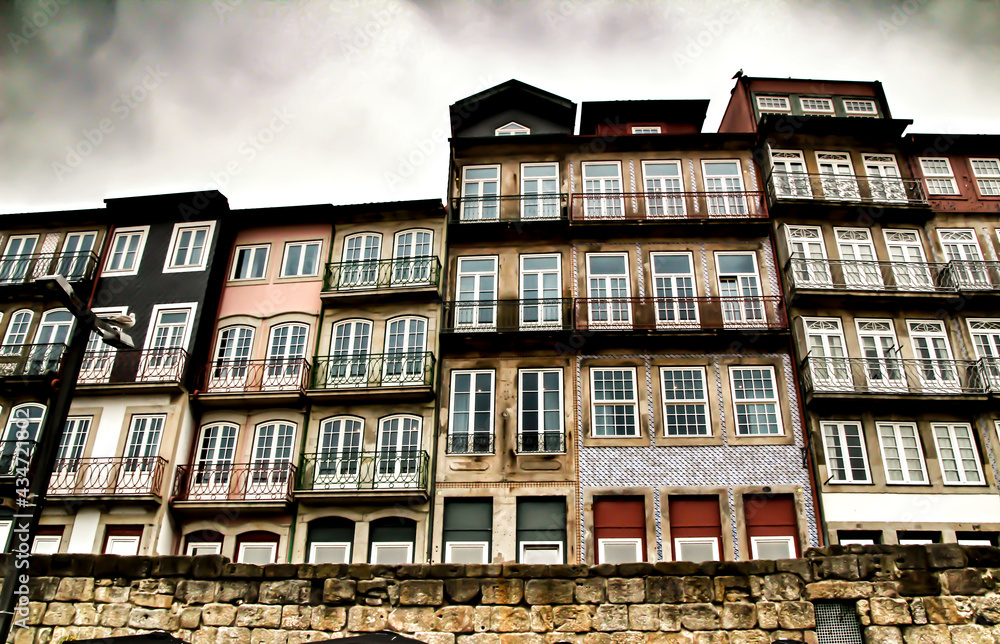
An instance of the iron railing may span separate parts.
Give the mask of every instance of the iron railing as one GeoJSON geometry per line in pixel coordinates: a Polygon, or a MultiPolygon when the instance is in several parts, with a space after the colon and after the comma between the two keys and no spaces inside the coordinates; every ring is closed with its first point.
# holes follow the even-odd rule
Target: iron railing
{"type": "Polygon", "coordinates": [[[32,440],[19,441],[15,440],[2,440],[0,444],[0,477],[8,477],[19,476],[28,471],[37,443],[32,440]]]}
{"type": "Polygon", "coordinates": [[[426,451],[410,450],[384,450],[369,452],[347,449],[305,454],[302,458],[297,487],[299,491],[346,491],[369,490],[378,491],[427,490],[430,476],[430,457],[426,451]]]}
{"type": "Polygon", "coordinates": [[[294,359],[278,359],[248,360],[234,359],[213,361],[202,373],[202,392],[211,394],[220,393],[242,393],[303,391],[308,384],[311,365],[307,360],[300,358],[294,359]]]}
{"type": "Polygon", "coordinates": [[[704,296],[700,297],[670,298],[645,297],[639,298],[577,298],[575,302],[575,324],[577,329],[623,331],[643,329],[648,330],[675,331],[709,329],[747,329],[751,330],[784,329],[788,324],[783,298],[776,296],[757,296],[735,297],[704,296]]]}
{"type": "Polygon", "coordinates": [[[98,264],[98,255],[94,252],[70,252],[68,253],[41,253],[4,256],[0,257],[0,286],[30,283],[42,276],[57,274],[62,276],[72,283],[92,279],[98,264]]]}
{"type": "Polygon", "coordinates": [[[5,345],[0,346],[0,379],[26,378],[37,377],[57,372],[66,349],[66,345],[61,343],[43,344],[5,345]]]}
{"type": "Polygon", "coordinates": [[[432,351],[377,354],[362,353],[328,356],[315,356],[310,389],[342,389],[382,387],[403,387],[428,386],[433,382],[435,363],[435,359],[432,351]]]}
{"type": "Polygon", "coordinates": [[[327,263],[324,278],[324,292],[346,292],[404,287],[423,286],[435,287],[439,284],[441,272],[441,264],[438,256],[423,256],[410,258],[327,263]]]}
{"type": "Polygon", "coordinates": [[[158,456],[144,457],[84,458],[57,460],[50,478],[48,493],[52,495],[149,495],[160,497],[167,460],[158,456]]]}
{"type": "Polygon", "coordinates": [[[948,279],[953,288],[964,291],[975,290],[1000,291],[1000,262],[963,260],[953,260],[948,263],[948,279]]]}
{"type": "Polygon", "coordinates": [[[139,350],[116,350],[109,347],[103,350],[86,352],[78,381],[82,385],[126,384],[135,383],[182,383],[189,355],[185,350],[178,348],[139,350]]]}
{"type": "Polygon", "coordinates": [[[446,454],[493,454],[495,446],[495,434],[491,431],[489,432],[455,433],[449,433],[446,442],[446,454]]]}
{"type": "Polygon", "coordinates": [[[570,329],[572,324],[572,298],[547,298],[543,299],[455,301],[444,302],[444,318],[442,332],[465,332],[556,331],[570,329]]]}
{"type": "Polygon", "coordinates": [[[813,393],[857,393],[890,395],[903,394],[957,395],[968,394],[985,394],[988,389],[987,375],[981,362],[966,360],[905,359],[892,356],[867,358],[845,357],[827,357],[807,355],[802,364],[802,376],[806,390],[813,393]]]}
{"type": "Polygon", "coordinates": [[[991,393],[1000,394],[1000,357],[986,357],[979,360],[983,374],[986,379],[987,385],[991,393]]]}
{"type": "Polygon", "coordinates": [[[566,450],[566,437],[564,432],[560,431],[524,431],[517,434],[517,453],[525,454],[564,453],[566,450]]]}
{"type": "Polygon", "coordinates": [[[178,501],[217,502],[280,501],[290,502],[297,468],[293,463],[285,461],[267,461],[258,463],[178,465],[173,495],[178,501]]]}
{"type": "Polygon", "coordinates": [[[821,201],[876,203],[881,205],[922,206],[928,205],[927,195],[921,180],[896,177],[873,177],[856,175],[811,173],[790,173],[773,170],[766,180],[766,190],[771,201],[806,199],[821,201]]]}
{"type": "Polygon", "coordinates": [[[956,292],[948,263],[864,261],[817,259],[806,259],[793,253],[784,269],[786,277],[797,289],[825,289],[855,291],[916,292],[956,292]]]}
{"type": "Polygon", "coordinates": [[[570,218],[573,222],[627,221],[663,222],[672,221],[717,219],[732,220],[767,218],[767,213],[763,201],[763,191],[744,191],[674,192],[663,192],[617,193],[575,193],[571,195],[570,218]]]}
{"type": "Polygon", "coordinates": [[[453,200],[453,206],[449,215],[449,222],[462,224],[514,222],[555,221],[566,219],[567,193],[545,193],[539,194],[496,195],[457,198],[453,200]]]}

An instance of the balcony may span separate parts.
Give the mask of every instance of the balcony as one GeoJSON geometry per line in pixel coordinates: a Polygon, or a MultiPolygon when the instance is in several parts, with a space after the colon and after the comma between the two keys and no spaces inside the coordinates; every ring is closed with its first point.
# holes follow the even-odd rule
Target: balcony
{"type": "Polygon", "coordinates": [[[36,279],[42,276],[56,274],[61,275],[73,284],[92,280],[98,264],[98,255],[94,252],[74,252],[72,253],[42,253],[6,256],[0,257],[0,287],[6,287],[34,283],[36,279]]]}
{"type": "Polygon", "coordinates": [[[803,361],[801,370],[805,391],[810,394],[861,394],[878,396],[923,395],[941,397],[983,395],[987,393],[989,387],[986,369],[981,361],[924,359],[904,359],[892,356],[876,358],[823,357],[808,355],[803,361]]]}
{"type": "Polygon", "coordinates": [[[575,302],[575,323],[577,329],[597,331],[623,331],[694,332],[719,329],[730,330],[774,330],[787,329],[788,325],[783,298],[773,296],[728,297],[711,296],[680,298],[578,298],[575,302]]]}
{"type": "Polygon", "coordinates": [[[441,332],[450,333],[487,333],[556,331],[571,329],[572,321],[572,298],[551,298],[547,299],[451,301],[444,302],[444,319],[441,332]]]}
{"type": "Polygon", "coordinates": [[[493,455],[495,448],[495,437],[493,431],[485,432],[477,432],[468,433],[449,433],[446,442],[446,453],[450,455],[493,455]]]}
{"type": "Polygon", "coordinates": [[[136,350],[115,350],[109,348],[105,350],[86,352],[78,381],[79,388],[85,391],[93,387],[125,386],[131,389],[147,387],[161,387],[165,385],[180,386],[183,382],[185,371],[189,356],[185,350],[179,348],[136,350]]]}
{"type": "Polygon", "coordinates": [[[561,454],[566,452],[566,436],[564,432],[558,431],[527,431],[517,433],[517,454],[522,455],[532,455],[561,454]]]}
{"type": "Polygon", "coordinates": [[[948,276],[951,286],[960,291],[1000,292],[1000,262],[960,260],[953,260],[948,263],[949,269],[948,276]]]}
{"type": "Polygon", "coordinates": [[[0,478],[9,477],[13,478],[27,472],[31,462],[32,457],[37,445],[35,441],[2,440],[0,444],[0,478]]]}
{"type": "Polygon", "coordinates": [[[539,194],[463,197],[454,199],[449,218],[449,223],[467,225],[497,223],[525,223],[563,221],[567,219],[566,215],[567,193],[553,193],[551,194],[539,194]]]}
{"type": "Polygon", "coordinates": [[[575,193],[571,195],[570,220],[574,223],[628,222],[643,223],[672,223],[680,221],[704,221],[708,220],[735,221],[750,219],[766,219],[767,213],[763,201],[763,193],[756,191],[735,191],[731,192],[656,192],[634,193],[575,193]]]}
{"type": "Polygon", "coordinates": [[[258,463],[185,465],[178,466],[173,495],[173,503],[176,507],[193,509],[198,506],[210,512],[217,512],[219,503],[232,503],[265,508],[283,507],[292,501],[292,490],[297,468],[290,462],[279,461],[258,463]]]}
{"type": "Polygon", "coordinates": [[[441,275],[441,264],[438,256],[424,256],[412,258],[330,263],[326,265],[323,291],[325,295],[354,295],[374,291],[385,291],[402,290],[408,292],[418,289],[436,290],[439,284],[441,275]]]}
{"type": "Polygon", "coordinates": [[[204,369],[201,375],[198,400],[203,403],[231,401],[234,396],[245,397],[244,402],[254,401],[263,404],[303,394],[309,382],[311,366],[306,359],[237,360],[217,360],[204,369]]]}
{"type": "Polygon", "coordinates": [[[1000,395],[1000,358],[997,357],[981,358],[982,372],[986,380],[988,388],[991,394],[1000,395]]]}
{"type": "Polygon", "coordinates": [[[929,203],[921,180],[895,177],[872,177],[859,175],[773,172],[766,178],[766,189],[770,204],[799,201],[825,202],[843,204],[877,204],[881,206],[914,207],[928,207],[929,203]]]}
{"type": "Polygon", "coordinates": [[[856,261],[817,259],[805,259],[794,253],[784,267],[784,275],[794,290],[853,291],[884,293],[956,293],[951,265],[943,263],[866,261],[856,261]]]}
{"type": "Polygon", "coordinates": [[[118,457],[114,458],[85,458],[57,460],[49,482],[48,496],[60,498],[73,497],[79,500],[118,500],[131,497],[147,497],[151,500],[160,500],[167,460],[161,457],[118,457]]]}
{"type": "Polygon", "coordinates": [[[351,355],[315,356],[309,395],[317,394],[317,390],[325,390],[330,392],[355,393],[380,394],[384,388],[406,389],[419,388],[429,393],[434,380],[435,358],[432,352],[410,352],[406,353],[371,354],[361,353],[351,355]]]}
{"type": "Polygon", "coordinates": [[[317,498],[343,497],[355,503],[360,495],[373,501],[377,499],[399,501],[404,499],[427,500],[430,477],[430,457],[426,451],[403,451],[383,450],[375,452],[364,452],[352,450],[343,450],[307,454],[303,455],[296,492],[298,498],[317,498]]]}
{"type": "Polygon", "coordinates": [[[66,344],[45,344],[7,345],[0,346],[0,379],[8,385],[19,380],[26,381],[39,379],[57,372],[61,365],[61,361],[66,349],[66,344]]]}

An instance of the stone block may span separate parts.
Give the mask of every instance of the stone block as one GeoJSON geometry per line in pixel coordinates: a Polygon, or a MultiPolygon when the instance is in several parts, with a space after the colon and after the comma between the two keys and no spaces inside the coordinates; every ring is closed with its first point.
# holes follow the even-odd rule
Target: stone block
{"type": "Polygon", "coordinates": [[[768,602],[758,602],[756,605],[758,624],[760,628],[769,630],[778,628],[778,611],[776,603],[768,602]]]}
{"type": "Polygon", "coordinates": [[[312,585],[309,580],[289,579],[278,581],[264,581],[260,583],[258,601],[263,604],[309,604],[312,585]]]}
{"type": "Polygon", "coordinates": [[[660,628],[659,609],[659,605],[653,604],[633,604],[629,606],[629,629],[635,631],[658,631],[660,628]]]}
{"type": "Polygon", "coordinates": [[[715,600],[719,602],[737,602],[749,599],[750,595],[750,582],[748,577],[739,575],[735,576],[731,575],[723,575],[713,579],[714,586],[715,600]]]}
{"type": "Polygon", "coordinates": [[[500,635],[493,633],[476,633],[469,635],[459,635],[457,638],[457,644],[500,644],[500,635]]]}
{"type": "Polygon", "coordinates": [[[473,621],[473,630],[478,633],[485,632],[489,632],[491,628],[492,610],[492,606],[478,606],[474,608],[473,621]]]}
{"type": "Polygon", "coordinates": [[[30,577],[28,583],[29,592],[28,596],[31,601],[43,601],[48,602],[54,600],[59,587],[61,579],[56,577],[39,576],[37,577],[30,577]]]}
{"type": "Polygon", "coordinates": [[[789,602],[783,602],[778,605],[778,616],[780,628],[787,629],[802,630],[815,628],[815,617],[813,603],[802,601],[791,601],[789,602]]]}
{"type": "Polygon", "coordinates": [[[976,619],[978,623],[991,625],[1000,624],[1000,596],[995,595],[987,597],[979,598],[973,603],[976,619]]]}
{"type": "Polygon", "coordinates": [[[546,633],[553,630],[553,607],[549,606],[531,606],[531,629],[533,632],[546,633]]]}
{"type": "Polygon", "coordinates": [[[524,584],[521,579],[517,579],[497,578],[499,579],[486,579],[481,582],[482,598],[482,603],[489,605],[515,605],[520,603],[524,596],[524,584]]]}
{"type": "Polygon", "coordinates": [[[730,641],[728,633],[723,631],[706,631],[693,633],[693,644],[730,644],[730,641]]]}
{"type": "Polygon", "coordinates": [[[645,644],[645,633],[639,632],[626,631],[624,632],[616,632],[611,634],[611,644],[645,644]]]}
{"type": "Polygon", "coordinates": [[[251,632],[249,628],[243,627],[222,627],[217,630],[217,637],[216,642],[219,644],[246,644],[249,640],[251,636],[251,632]]]}
{"type": "Polygon", "coordinates": [[[771,638],[765,631],[759,630],[744,630],[742,631],[733,631],[729,633],[730,640],[730,644],[770,644],[771,638]]]}
{"type": "Polygon", "coordinates": [[[427,644],[456,644],[456,636],[451,633],[426,632],[422,633],[416,633],[412,634],[412,637],[427,644]]]}
{"type": "Polygon", "coordinates": [[[75,612],[75,607],[69,603],[54,602],[49,604],[42,619],[43,624],[49,626],[64,626],[72,623],[75,612]]]}
{"type": "Polygon", "coordinates": [[[693,635],[689,633],[650,632],[652,633],[646,633],[646,644],[693,644],[693,635]]]}
{"type": "Polygon", "coordinates": [[[864,629],[865,641],[871,644],[904,644],[903,636],[898,627],[890,626],[869,626],[864,629]]]}
{"type": "Polygon", "coordinates": [[[683,601],[693,603],[705,603],[714,601],[714,586],[712,578],[705,576],[691,576],[683,578],[682,589],[683,587],[683,601]]]}
{"type": "Polygon", "coordinates": [[[290,605],[282,606],[281,619],[281,628],[288,630],[305,630],[310,629],[312,608],[307,606],[290,605]]]}
{"type": "MultiPolygon", "coordinates": [[[[575,598],[577,603],[590,604],[598,604],[607,602],[606,580],[602,578],[585,578],[576,580],[575,598]]],[[[640,584],[641,589],[644,584],[640,584]]]]}
{"type": "Polygon", "coordinates": [[[574,581],[565,579],[530,579],[525,584],[524,597],[528,604],[538,605],[572,604],[574,600],[576,585],[574,581]]]}
{"type": "Polygon", "coordinates": [[[899,594],[905,596],[936,596],[941,594],[941,586],[937,576],[925,570],[913,569],[901,570],[897,575],[897,589],[899,594]]]}
{"type": "Polygon", "coordinates": [[[348,609],[348,630],[356,632],[374,632],[385,630],[387,626],[387,610],[383,607],[353,606],[348,609]]]}
{"type": "Polygon", "coordinates": [[[183,609],[182,609],[179,615],[179,627],[183,629],[196,629],[200,626],[202,609],[199,607],[188,607],[183,609]]]}
{"type": "Polygon", "coordinates": [[[433,630],[435,619],[435,609],[431,607],[408,607],[406,608],[396,608],[389,613],[388,620],[389,629],[396,632],[404,632],[409,633],[429,631],[433,630]]]}
{"type": "MultiPolygon", "coordinates": [[[[568,632],[585,633],[590,631],[592,623],[590,609],[585,606],[566,606],[556,606],[551,608],[552,619],[551,623],[554,630],[562,632],[568,632]]],[[[531,624],[534,628],[534,617],[531,624]]],[[[638,630],[647,630],[645,629],[635,629],[638,630]]]]}
{"type": "Polygon", "coordinates": [[[122,603],[117,603],[113,604],[105,604],[98,606],[98,623],[100,626],[113,627],[121,627],[125,625],[128,619],[131,608],[128,604],[122,603]]]}
{"type": "Polygon", "coordinates": [[[500,635],[500,644],[544,644],[544,639],[541,635],[533,633],[504,633],[500,635]]]}
{"type": "Polygon", "coordinates": [[[176,615],[165,609],[149,609],[136,607],[131,610],[128,620],[127,625],[131,628],[151,630],[161,630],[170,631],[176,629],[178,620],[176,615]]]}
{"type": "Polygon", "coordinates": [[[229,565],[227,559],[219,555],[199,555],[192,558],[190,573],[192,578],[199,579],[217,579],[221,577],[226,566],[229,565]]]}
{"type": "Polygon", "coordinates": [[[951,639],[948,626],[944,625],[920,625],[916,626],[907,626],[903,628],[904,641],[908,644],[947,644],[951,643],[951,639]]]}
{"type": "Polygon", "coordinates": [[[448,579],[444,581],[445,592],[451,601],[460,604],[473,602],[479,597],[480,591],[480,583],[478,579],[473,579],[462,578],[458,579],[448,579]]]}
{"type": "Polygon", "coordinates": [[[952,570],[947,570],[941,573],[941,578],[944,587],[947,593],[953,595],[979,595],[987,593],[992,584],[987,585],[982,574],[977,569],[968,568],[964,569],[952,570]]]}
{"type": "Polygon", "coordinates": [[[238,580],[224,580],[220,584],[217,601],[221,603],[233,603],[237,602],[252,603],[256,603],[258,594],[259,583],[257,582],[238,580]]]}
{"type": "Polygon", "coordinates": [[[429,630],[448,632],[446,633],[470,633],[474,631],[473,625],[474,611],[473,607],[469,606],[448,606],[438,609],[434,615],[434,628],[429,630]]]}
{"type": "Polygon", "coordinates": [[[629,618],[627,605],[619,605],[605,604],[597,607],[592,622],[593,628],[598,631],[605,632],[621,631],[628,630],[629,618]]]}
{"type": "Polygon", "coordinates": [[[981,625],[973,624],[968,624],[964,625],[954,625],[950,627],[951,644],[996,644],[997,640],[989,628],[981,625]]]}
{"type": "Polygon", "coordinates": [[[491,623],[491,630],[497,632],[505,633],[512,632],[523,632],[531,630],[530,612],[526,608],[520,607],[496,606],[492,608],[491,623]]]}
{"type": "Polygon", "coordinates": [[[720,624],[723,629],[732,630],[744,630],[753,629],[757,623],[756,608],[754,604],[739,602],[727,602],[723,604],[720,614],[720,624]]]}
{"type": "Polygon", "coordinates": [[[251,631],[251,635],[250,644],[287,644],[287,633],[283,630],[258,628],[251,631]]]}
{"type": "Polygon", "coordinates": [[[220,583],[218,581],[198,580],[183,580],[178,583],[177,590],[177,598],[180,602],[191,605],[206,604],[215,602],[218,596],[220,583]]]}
{"type": "Polygon", "coordinates": [[[682,607],[681,618],[681,624],[684,629],[695,631],[702,630],[712,630],[720,628],[720,620],[718,608],[712,604],[704,603],[692,603],[682,607]]]}
{"type": "Polygon", "coordinates": [[[804,597],[809,600],[846,599],[858,599],[871,597],[874,593],[872,582],[861,581],[825,580],[806,584],[804,597]]]}
{"type": "Polygon", "coordinates": [[[659,615],[661,631],[681,631],[681,626],[680,618],[683,607],[678,605],[660,605],[659,615]]]}
{"type": "Polygon", "coordinates": [[[59,601],[88,602],[93,600],[95,584],[94,578],[64,578],[59,581],[57,590],[55,594],[54,600],[59,601]]]}
{"type": "MultiPolygon", "coordinates": [[[[648,577],[645,581],[645,598],[643,601],[647,603],[679,603],[683,601],[684,593],[684,587],[683,578],[677,577],[665,577],[648,577]]],[[[609,598],[611,595],[611,580],[609,580],[609,598]]],[[[643,603],[641,601],[628,603],[643,603]]]]}
{"type": "Polygon", "coordinates": [[[840,579],[841,580],[859,580],[858,559],[856,555],[842,555],[840,556],[834,556],[818,558],[813,560],[813,575],[818,580],[840,579]]]}
{"type": "Polygon", "coordinates": [[[230,626],[235,622],[237,607],[227,604],[214,603],[205,605],[202,609],[202,621],[207,626],[230,626]]]}
{"type": "Polygon", "coordinates": [[[97,626],[97,609],[93,603],[77,603],[75,606],[75,614],[73,620],[73,625],[78,626],[97,626]]]}
{"type": "Polygon", "coordinates": [[[334,604],[353,603],[356,593],[356,581],[348,579],[326,579],[324,583],[323,594],[323,602],[329,604],[334,604]]]}
{"type": "Polygon", "coordinates": [[[173,597],[169,595],[164,595],[153,593],[138,592],[132,591],[130,600],[133,605],[142,607],[155,608],[169,608],[173,602],[173,597]]]}
{"type": "Polygon", "coordinates": [[[403,605],[428,606],[441,606],[444,602],[444,585],[442,581],[422,580],[404,580],[399,583],[399,602],[403,605]]]}
{"type": "Polygon", "coordinates": [[[761,584],[761,594],[764,599],[771,601],[792,601],[801,599],[803,595],[804,585],[802,581],[798,576],[788,573],[777,573],[763,577],[761,584]]]}
{"type": "Polygon", "coordinates": [[[628,603],[644,603],[646,594],[646,587],[651,584],[658,587],[663,579],[671,579],[673,578],[652,577],[645,580],[641,579],[635,579],[613,578],[607,580],[607,591],[608,601],[613,604],[628,603]]]}
{"type": "Polygon", "coordinates": [[[949,596],[941,597],[924,597],[922,602],[928,622],[938,624],[963,624],[971,621],[973,610],[970,602],[965,598],[958,598],[949,596]]]}
{"type": "Polygon", "coordinates": [[[348,609],[344,607],[324,606],[312,606],[310,613],[310,625],[312,630],[337,632],[342,630],[347,622],[347,613],[348,609]]]}

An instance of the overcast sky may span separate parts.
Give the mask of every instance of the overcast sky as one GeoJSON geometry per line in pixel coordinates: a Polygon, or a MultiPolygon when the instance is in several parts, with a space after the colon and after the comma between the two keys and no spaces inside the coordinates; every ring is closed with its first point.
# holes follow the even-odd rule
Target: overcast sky
{"type": "Polygon", "coordinates": [[[882,2],[767,0],[723,1],[563,0],[520,2],[412,2],[405,0],[248,0],[182,1],[21,0],[0,6],[0,213],[101,206],[105,198],[217,188],[235,208],[313,203],[351,203],[445,197],[449,104],[513,77],[576,101],[669,98],[711,98],[705,131],[716,130],[738,68],[748,75],[883,81],[894,117],[914,119],[910,132],[1000,133],[1000,3],[996,0],[913,0],[882,2]]]}

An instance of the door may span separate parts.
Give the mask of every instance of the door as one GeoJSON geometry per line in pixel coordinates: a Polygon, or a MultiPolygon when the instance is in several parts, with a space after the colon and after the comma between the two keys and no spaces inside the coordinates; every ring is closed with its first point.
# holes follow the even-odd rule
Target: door
{"type": "Polygon", "coordinates": [[[723,323],[726,327],[735,327],[760,325],[765,319],[757,269],[755,253],[736,253],[728,254],[716,253],[716,258],[723,323]]]}
{"type": "Polygon", "coordinates": [[[393,257],[392,286],[405,286],[430,283],[431,277],[431,268],[434,257],[432,253],[432,232],[422,230],[398,232],[395,238],[395,249],[393,257]]]}
{"type": "Polygon", "coordinates": [[[589,308],[588,306],[589,323],[592,328],[631,328],[632,318],[627,254],[588,254],[587,259],[589,308]]]}
{"type": "Polygon", "coordinates": [[[34,343],[31,349],[25,371],[26,374],[39,374],[57,371],[62,356],[65,350],[67,341],[74,322],[73,314],[64,309],[58,309],[44,313],[36,334],[34,343]]]}
{"type": "Polygon", "coordinates": [[[824,318],[820,319],[804,319],[806,333],[810,375],[814,389],[818,391],[853,391],[853,382],[850,366],[845,354],[845,344],[840,320],[833,318],[824,318]]]}
{"type": "Polygon", "coordinates": [[[461,221],[485,221],[498,220],[500,214],[499,187],[500,165],[492,166],[472,166],[463,168],[463,179],[460,217],[461,221]]]}
{"type": "Polygon", "coordinates": [[[651,253],[651,259],[657,328],[697,328],[699,324],[699,312],[695,293],[692,257],[690,253],[651,253]]]}
{"type": "Polygon", "coordinates": [[[810,179],[807,172],[802,151],[771,150],[772,170],[772,180],[776,196],[788,198],[812,198],[810,179]]]}
{"type": "Polygon", "coordinates": [[[584,216],[588,219],[619,219],[625,217],[624,202],[622,196],[621,165],[615,161],[611,163],[583,163],[584,197],[584,216]]]}
{"type": "Polygon", "coordinates": [[[148,381],[171,381],[180,379],[184,364],[186,340],[190,310],[163,309],[156,312],[151,338],[141,364],[140,379],[148,381]]]}
{"type": "Polygon", "coordinates": [[[645,182],[646,202],[646,216],[651,218],[674,217],[686,217],[686,204],[683,196],[670,193],[679,193],[683,192],[682,185],[681,167],[679,161],[643,161],[642,168],[645,182]]]}
{"type": "Polygon", "coordinates": [[[881,289],[883,285],[879,264],[876,259],[875,251],[869,230],[852,228],[834,228],[842,263],[841,264],[845,286],[849,288],[866,289],[881,289]]]}
{"type": "Polygon", "coordinates": [[[67,280],[74,281],[85,278],[92,258],[92,253],[97,234],[96,232],[83,232],[81,233],[68,233],[64,241],[57,268],[57,274],[64,276],[67,280]]]}
{"type": "Polygon", "coordinates": [[[558,164],[521,164],[522,186],[521,216],[525,219],[558,219],[560,215],[560,198],[558,190],[558,164]]]}
{"type": "MultiPolygon", "coordinates": [[[[77,493],[77,477],[81,467],[81,459],[85,449],[92,421],[92,417],[69,417],[66,422],[58,450],[56,460],[50,480],[49,489],[49,494],[70,493],[77,493]]],[[[83,479],[87,477],[85,465],[83,479]]],[[[7,474],[1,470],[0,474],[7,474]]]]}
{"type": "Polygon", "coordinates": [[[927,264],[919,235],[916,230],[883,230],[891,263],[892,277],[897,288],[901,290],[932,290],[935,286],[927,264]]]}
{"type": "Polygon", "coordinates": [[[426,350],[426,320],[422,318],[405,318],[390,321],[387,325],[382,385],[421,384],[429,384],[424,374],[429,374],[426,350]]]}
{"type": "Polygon", "coordinates": [[[812,288],[830,288],[832,284],[830,265],[827,256],[821,228],[810,226],[786,226],[786,232],[790,255],[790,265],[793,273],[795,285],[799,287],[812,288]]]}
{"type": "Polygon", "coordinates": [[[9,236],[3,255],[0,259],[0,283],[16,283],[25,281],[29,274],[29,270],[38,258],[34,253],[38,239],[38,235],[18,236],[9,236]]]}
{"type": "Polygon", "coordinates": [[[272,328],[270,336],[262,386],[266,390],[278,390],[297,389],[302,386],[302,371],[304,367],[308,327],[300,324],[287,324],[272,328]]]}
{"type": "Polygon", "coordinates": [[[458,258],[458,267],[457,298],[454,325],[456,329],[479,331],[496,330],[497,311],[496,290],[497,258],[493,257],[458,258]]]}
{"type": "Polygon", "coordinates": [[[338,387],[351,387],[366,386],[368,382],[369,358],[371,342],[372,322],[360,320],[339,322],[334,326],[327,386],[338,387]]]}
{"type": "Polygon", "coordinates": [[[407,488],[416,486],[419,482],[420,472],[422,462],[419,454],[420,440],[420,418],[407,416],[397,416],[384,419],[380,422],[378,437],[375,486],[382,488],[407,488]]]}
{"type": "Polygon", "coordinates": [[[153,489],[159,452],[159,448],[164,426],[165,416],[156,416],[133,416],[132,423],[126,445],[123,462],[118,477],[116,492],[123,494],[141,494],[158,493],[159,489],[153,489]]]}
{"type": "Polygon", "coordinates": [[[860,196],[857,181],[849,154],[834,152],[817,152],[817,162],[824,199],[831,200],[859,200],[860,196]]]}
{"type": "Polygon", "coordinates": [[[0,475],[10,476],[17,474],[17,470],[22,467],[26,469],[30,463],[41,428],[45,412],[45,407],[35,404],[26,404],[12,408],[0,448],[0,475]]]}
{"type": "MultiPolygon", "coordinates": [[[[360,476],[362,470],[361,455],[361,442],[363,431],[363,420],[359,418],[344,417],[325,420],[321,425],[316,460],[314,479],[314,489],[358,489],[362,482],[360,476]]],[[[370,464],[365,472],[370,475],[370,464]]]]}
{"type": "Polygon", "coordinates": [[[708,193],[708,216],[728,216],[745,215],[747,211],[746,197],[742,182],[741,163],[737,160],[729,161],[702,161],[705,188],[708,193]]]}
{"type": "Polygon", "coordinates": [[[971,229],[950,229],[948,230],[938,230],[938,234],[949,263],[949,271],[959,287],[974,288],[990,287],[990,279],[986,272],[983,258],[975,231],[971,229]]]}
{"type": "Polygon", "coordinates": [[[899,171],[894,155],[863,154],[863,159],[870,188],[872,199],[881,202],[906,202],[907,198],[905,186],[900,176],[899,171]]]}
{"type": "Polygon", "coordinates": [[[864,361],[864,367],[868,388],[875,391],[896,391],[905,392],[907,387],[893,325],[890,320],[856,320],[858,334],[864,361]]]}
{"type": "Polygon", "coordinates": [[[977,357],[983,362],[984,370],[988,378],[992,390],[1000,391],[1000,320],[992,319],[973,319],[968,322],[977,357]]]}
{"type": "Polygon", "coordinates": [[[360,234],[346,238],[344,244],[343,261],[340,288],[373,288],[378,285],[379,277],[379,263],[381,243],[381,235],[375,234],[360,234]]]}
{"type": "Polygon", "coordinates": [[[249,357],[252,345],[253,335],[253,329],[249,327],[231,327],[224,329],[220,332],[215,361],[211,371],[211,378],[208,386],[211,391],[238,391],[247,388],[249,357]]]}
{"type": "Polygon", "coordinates": [[[224,500],[229,498],[236,440],[238,429],[235,425],[216,425],[205,427],[202,432],[195,463],[192,469],[191,478],[188,484],[190,500],[210,500],[217,499],[224,500]]]}
{"type": "Polygon", "coordinates": [[[295,425],[288,423],[274,422],[258,426],[255,434],[253,456],[250,465],[250,474],[244,499],[283,499],[288,494],[295,425]]]}
{"type": "Polygon", "coordinates": [[[918,373],[922,387],[925,391],[946,390],[954,390],[960,386],[960,375],[954,362],[944,324],[938,321],[916,320],[907,322],[914,353],[918,363],[918,373]]]}
{"type": "Polygon", "coordinates": [[[519,327],[524,328],[552,327],[559,328],[562,324],[561,282],[560,255],[522,255],[520,259],[521,265],[520,301],[519,327]]]}

